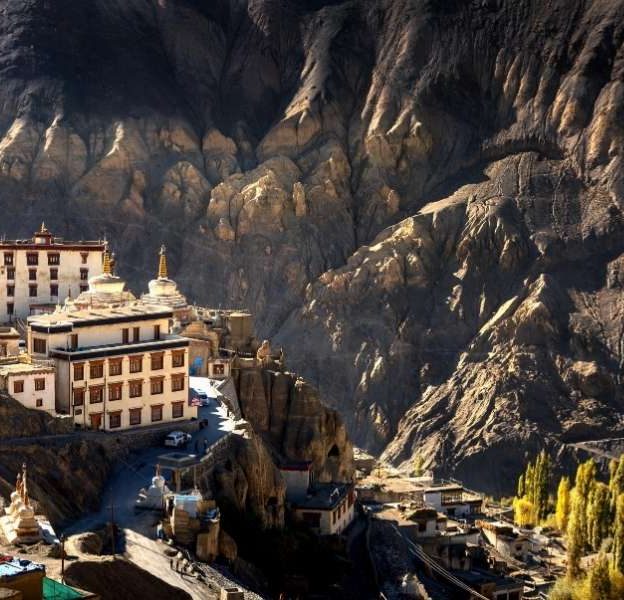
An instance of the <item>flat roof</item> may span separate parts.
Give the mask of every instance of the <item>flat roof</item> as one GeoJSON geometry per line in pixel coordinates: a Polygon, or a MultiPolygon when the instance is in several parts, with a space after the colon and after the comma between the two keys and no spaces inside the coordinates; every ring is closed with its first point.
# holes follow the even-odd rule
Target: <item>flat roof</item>
{"type": "Polygon", "coordinates": [[[9,557],[0,557],[0,582],[11,579],[23,574],[37,572],[45,573],[45,566],[42,564],[34,562],[30,560],[17,557],[7,556],[9,557]]]}
{"type": "Polygon", "coordinates": [[[166,339],[124,344],[109,344],[97,346],[83,347],[79,347],[74,350],[70,350],[62,348],[51,348],[49,354],[52,357],[73,360],[83,360],[91,358],[96,358],[140,353],[147,352],[158,349],[183,348],[189,346],[190,339],[176,335],[170,335],[165,338],[166,339]]]}
{"type": "Polygon", "coordinates": [[[150,305],[138,303],[111,308],[99,308],[63,311],[28,317],[27,321],[33,330],[43,333],[56,332],[62,332],[77,327],[83,327],[95,324],[110,324],[120,322],[128,322],[158,318],[173,318],[173,311],[160,305],[150,305]]]}
{"type": "Polygon", "coordinates": [[[15,338],[20,338],[20,335],[16,329],[12,327],[4,326],[0,326],[0,338],[2,339],[15,338]]]}
{"type": "Polygon", "coordinates": [[[306,498],[292,503],[295,508],[299,509],[330,510],[334,508],[339,504],[341,500],[345,498],[350,488],[350,484],[337,484],[330,483],[326,484],[316,484],[314,488],[309,492],[306,498]]]}
{"type": "Polygon", "coordinates": [[[447,485],[442,485],[437,486],[435,485],[431,486],[427,486],[424,491],[424,493],[438,492],[451,491],[464,491],[463,486],[455,484],[447,485]]]}
{"type": "Polygon", "coordinates": [[[53,366],[45,365],[40,365],[28,363],[14,362],[16,363],[4,364],[0,364],[0,376],[35,373],[52,373],[56,370],[53,366]]]}

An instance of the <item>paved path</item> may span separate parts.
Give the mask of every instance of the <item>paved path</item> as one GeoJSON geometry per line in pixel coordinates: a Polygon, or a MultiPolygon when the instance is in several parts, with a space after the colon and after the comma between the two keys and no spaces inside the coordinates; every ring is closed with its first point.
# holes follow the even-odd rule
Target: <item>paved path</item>
{"type": "MultiPolygon", "coordinates": [[[[157,516],[149,511],[135,511],[135,502],[140,488],[149,486],[158,456],[171,450],[163,447],[152,448],[136,453],[127,461],[121,461],[103,494],[100,510],[84,517],[67,528],[63,533],[67,536],[100,528],[114,516],[114,521],[122,533],[116,545],[123,552],[125,557],[157,577],[188,592],[194,598],[201,600],[217,597],[207,586],[190,577],[181,575],[171,570],[168,557],[163,554],[164,545],[156,540],[155,531],[157,516]]],[[[208,419],[208,426],[195,433],[187,449],[190,453],[194,451],[196,441],[202,449],[205,439],[211,445],[233,429],[234,422],[226,416],[226,408],[214,400],[199,409],[199,419],[208,419]]]]}

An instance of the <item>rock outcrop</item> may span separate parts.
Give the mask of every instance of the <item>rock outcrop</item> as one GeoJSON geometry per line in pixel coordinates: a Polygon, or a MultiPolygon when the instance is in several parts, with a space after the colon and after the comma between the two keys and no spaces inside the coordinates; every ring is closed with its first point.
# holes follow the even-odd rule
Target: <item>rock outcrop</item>
{"type": "MultiPolygon", "coordinates": [[[[622,217],[624,185],[622,155],[624,3],[557,0],[541,5],[522,0],[488,0],[473,2],[406,0],[304,0],[288,3],[254,0],[191,3],[180,0],[70,1],[6,0],[0,30],[0,203],[5,231],[26,237],[43,218],[57,234],[75,237],[107,234],[115,241],[121,272],[140,289],[153,276],[144,268],[163,241],[170,248],[171,272],[191,299],[248,308],[256,314],[260,335],[284,343],[292,366],[311,380],[342,414],[357,443],[400,462],[417,450],[442,469],[455,469],[488,453],[502,434],[482,440],[483,422],[470,418],[477,385],[513,355],[517,382],[539,381],[549,393],[538,399],[532,386],[515,402],[522,409],[543,402],[550,417],[514,423],[518,453],[534,451],[520,432],[531,428],[535,445],[622,432],[614,416],[621,408],[622,217]],[[444,458],[426,421],[433,401],[449,420],[451,463],[444,458]],[[553,314],[545,296],[553,294],[562,302],[553,314]]],[[[497,410],[498,392],[477,402],[493,431],[512,417],[497,410]]],[[[504,451],[489,454],[498,465],[508,460],[504,451]]]]}

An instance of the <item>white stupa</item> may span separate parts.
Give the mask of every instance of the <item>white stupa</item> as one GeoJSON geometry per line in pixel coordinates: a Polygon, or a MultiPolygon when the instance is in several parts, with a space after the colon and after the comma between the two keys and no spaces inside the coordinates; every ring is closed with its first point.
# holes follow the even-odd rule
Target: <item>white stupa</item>
{"type": "Polygon", "coordinates": [[[150,487],[146,490],[142,489],[136,502],[137,507],[155,510],[160,510],[164,508],[165,504],[165,498],[170,492],[169,488],[167,487],[165,478],[160,473],[160,468],[157,464],[155,476],[152,479],[150,487]]]}
{"type": "Polygon", "coordinates": [[[144,304],[167,306],[175,311],[187,309],[188,305],[186,297],[179,292],[176,282],[168,277],[168,273],[166,257],[166,248],[162,244],[159,255],[159,266],[157,278],[150,281],[148,285],[149,293],[142,295],[141,300],[144,304]]]}
{"type": "Polygon", "coordinates": [[[121,278],[113,273],[111,256],[107,248],[104,254],[103,270],[103,274],[89,278],[89,287],[88,291],[83,292],[75,299],[68,298],[65,305],[70,308],[88,308],[107,307],[127,304],[136,300],[136,297],[129,291],[125,289],[125,281],[121,278]]]}

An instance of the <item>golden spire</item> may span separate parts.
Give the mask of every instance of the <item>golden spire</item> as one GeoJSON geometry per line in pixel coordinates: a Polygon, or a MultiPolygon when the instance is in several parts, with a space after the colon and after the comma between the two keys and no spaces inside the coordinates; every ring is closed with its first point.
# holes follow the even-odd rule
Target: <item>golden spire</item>
{"type": "Polygon", "coordinates": [[[168,279],[168,273],[166,257],[166,248],[164,244],[160,247],[160,252],[158,276],[159,279],[168,279]]]}
{"type": "Polygon", "coordinates": [[[111,263],[111,259],[108,247],[105,250],[103,260],[103,273],[106,275],[111,275],[112,273],[111,263]]]}
{"type": "Polygon", "coordinates": [[[44,221],[42,221],[39,233],[47,233],[47,229],[46,229],[44,221]]]}

